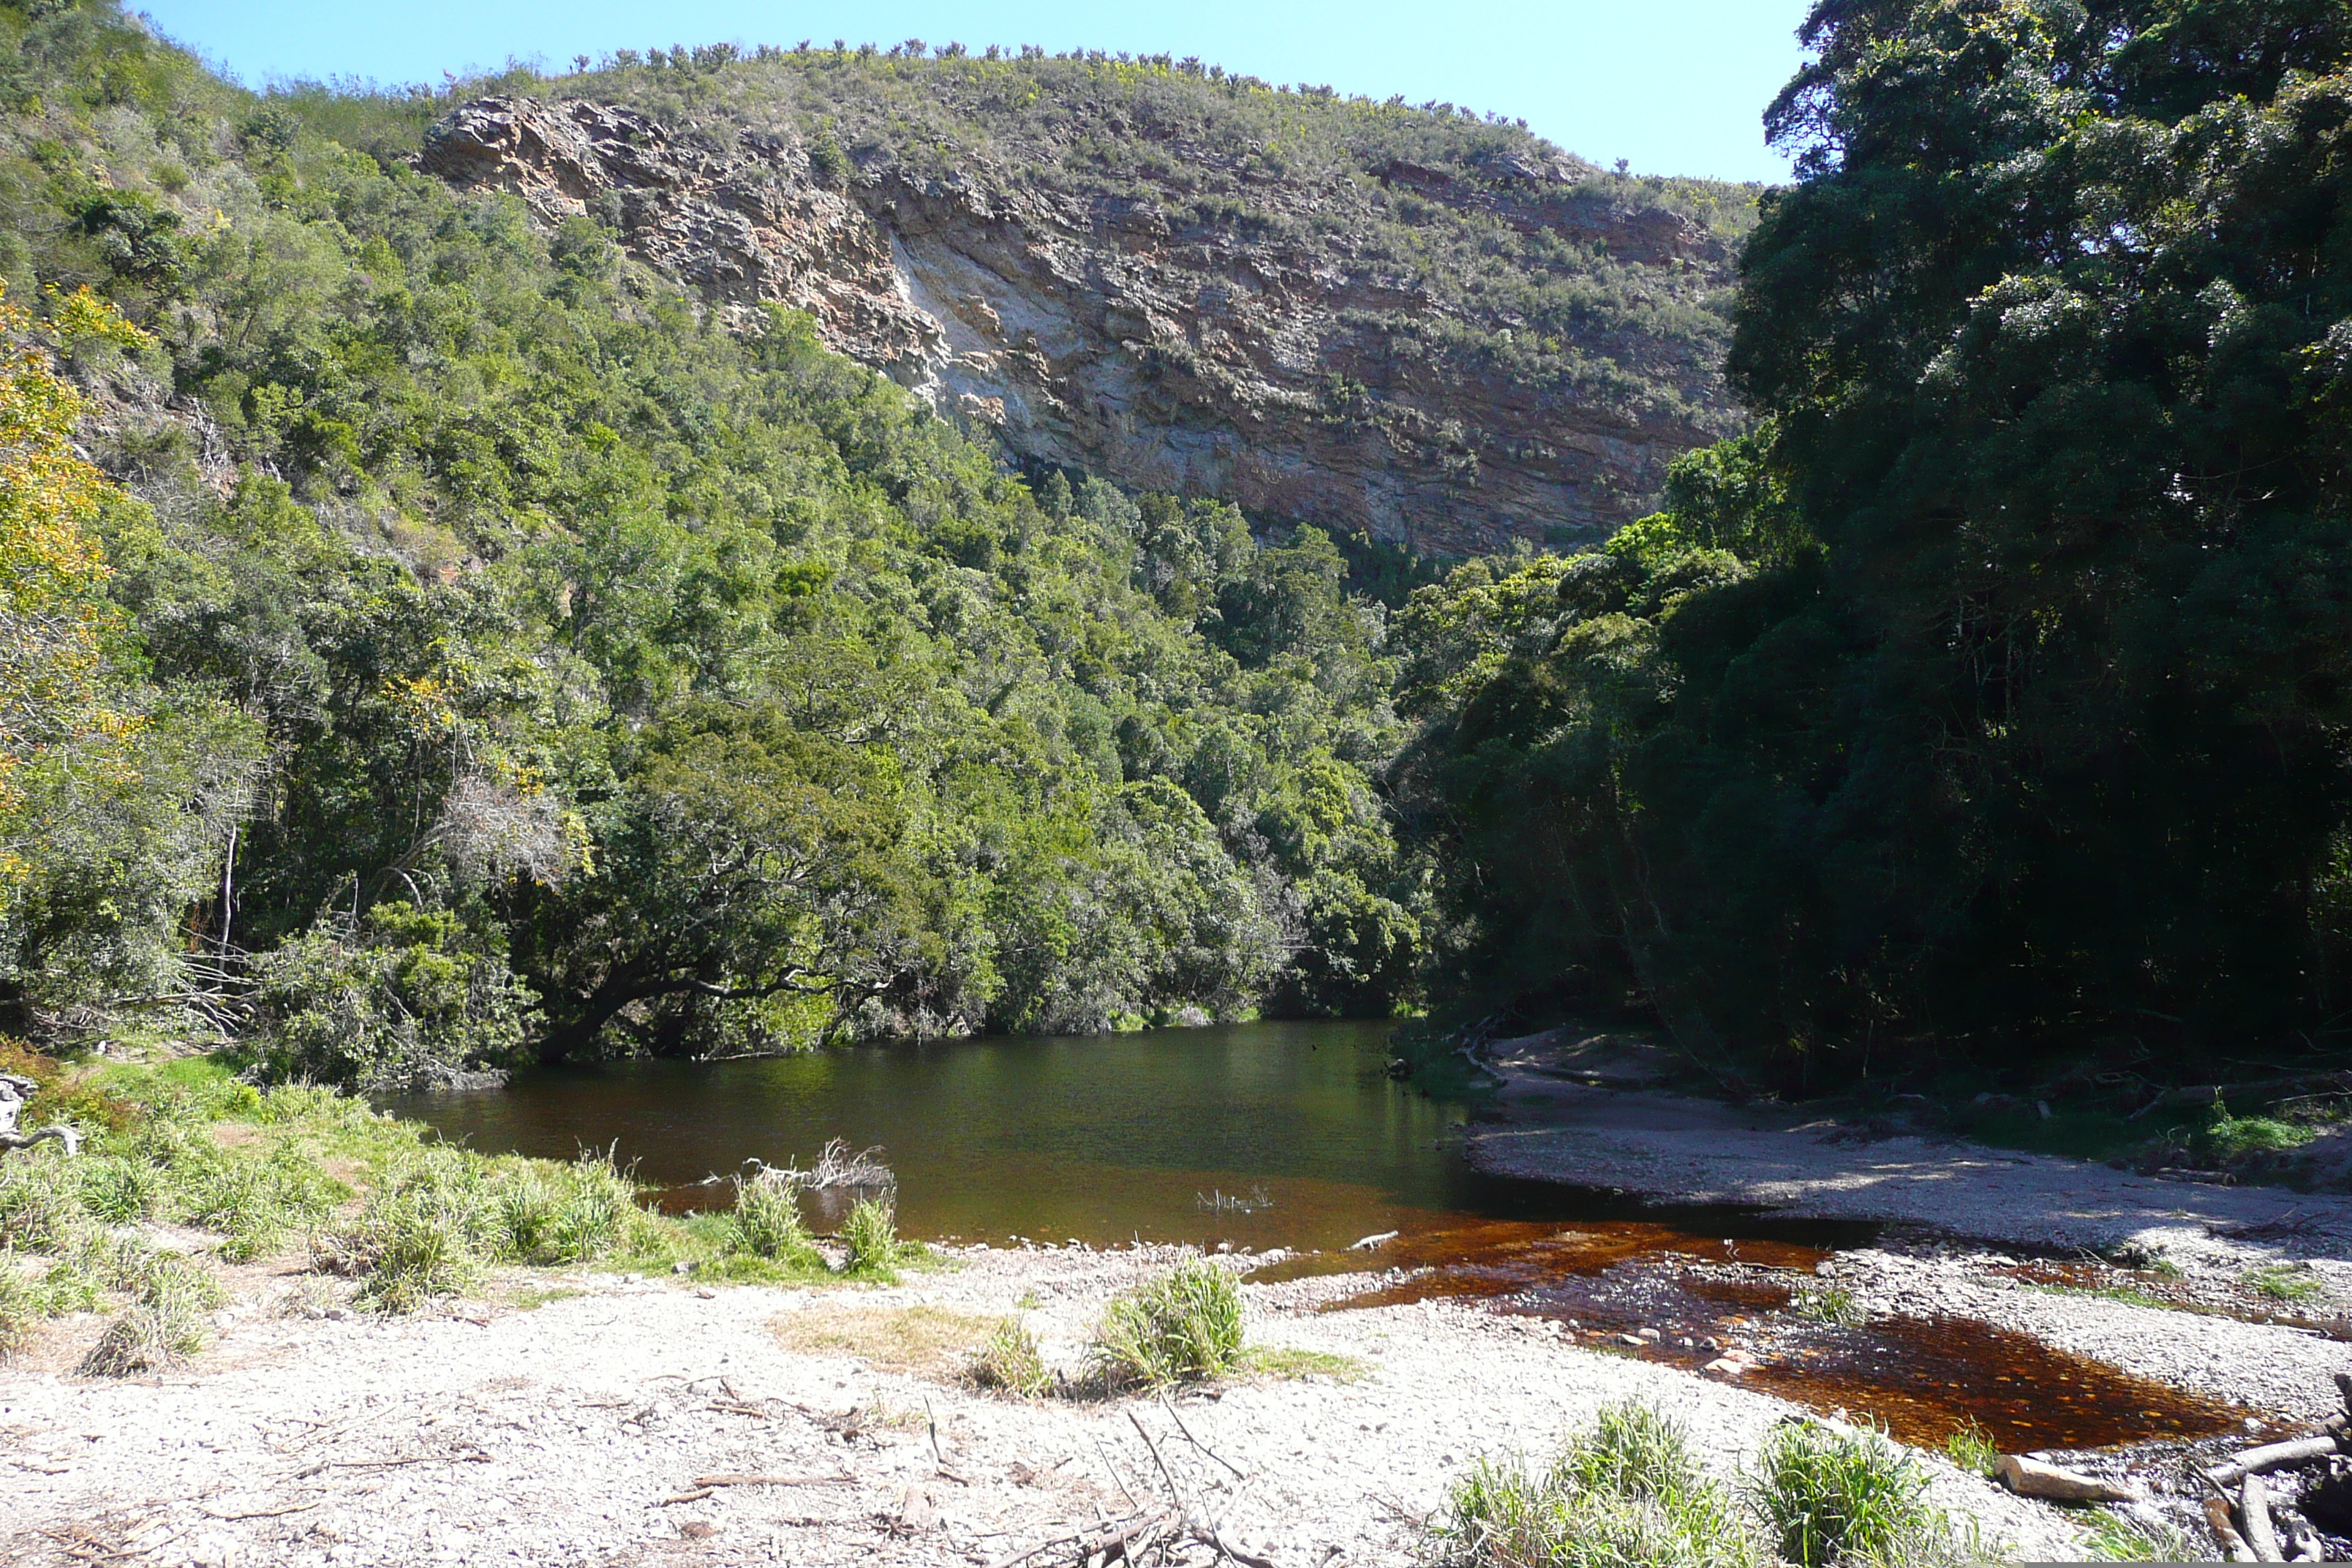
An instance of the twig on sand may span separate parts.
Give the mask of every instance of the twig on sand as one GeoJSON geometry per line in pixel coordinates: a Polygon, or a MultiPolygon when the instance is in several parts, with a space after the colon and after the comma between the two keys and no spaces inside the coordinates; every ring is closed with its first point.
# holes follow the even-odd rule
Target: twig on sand
{"type": "Polygon", "coordinates": [[[946,1466],[940,1445],[936,1417],[927,1395],[924,1400],[929,1442],[934,1456],[936,1474],[958,1485],[968,1486],[971,1482],[946,1466]]]}
{"type": "Polygon", "coordinates": [[[1245,1480],[1249,1478],[1244,1471],[1210,1449],[1192,1434],[1171,1401],[1163,1394],[1161,1400],[1162,1406],[1171,1417],[1178,1430],[1195,1449],[1222,1466],[1238,1480],[1245,1480]]]}
{"type": "Polygon", "coordinates": [[[1083,1530],[1043,1541],[1018,1552],[993,1561],[986,1568],[1012,1568],[1056,1547],[1077,1546],[1081,1561],[1117,1548],[1125,1548],[1150,1530],[1174,1523],[1174,1516],[1167,1510],[1147,1510],[1119,1521],[1107,1521],[1090,1531],[1083,1530]]]}
{"type": "Polygon", "coordinates": [[[323,1499],[315,1499],[309,1501],[273,1508],[235,1512],[220,1512],[206,1505],[199,1505],[203,1512],[213,1519],[225,1521],[233,1521],[262,1518],[278,1517],[310,1510],[321,1505],[323,1499]]]}
{"type": "Polygon", "coordinates": [[[741,1474],[723,1473],[698,1476],[694,1479],[693,1487],[706,1490],[718,1488],[739,1486],[825,1486],[855,1484],[856,1477],[845,1474],[831,1476],[748,1473],[741,1474]]]}

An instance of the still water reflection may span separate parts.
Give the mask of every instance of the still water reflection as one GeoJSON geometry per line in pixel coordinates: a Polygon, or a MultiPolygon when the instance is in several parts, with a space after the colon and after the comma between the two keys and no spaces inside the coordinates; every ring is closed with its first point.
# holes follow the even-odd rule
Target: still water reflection
{"type": "MultiPolygon", "coordinates": [[[[1629,1199],[1480,1175],[1461,1156],[1465,1106],[1433,1099],[1384,1076],[1389,1023],[1297,1021],[1100,1037],[1017,1037],[854,1048],[793,1058],[706,1064],[640,1063],[523,1074],[506,1090],[413,1096],[389,1106],[484,1151],[567,1158],[583,1146],[612,1146],[648,1181],[677,1188],[754,1160],[807,1164],[829,1138],[883,1147],[898,1175],[901,1230],[928,1238],[1231,1242],[1239,1247],[1338,1247],[1378,1231],[1423,1232],[1470,1218],[1590,1219],[1651,1212],[1629,1199]]],[[[1727,1211],[1676,1211],[1689,1227],[1716,1236],[1781,1234],[1833,1244],[1867,1227],[1823,1227],[1727,1211]]]]}

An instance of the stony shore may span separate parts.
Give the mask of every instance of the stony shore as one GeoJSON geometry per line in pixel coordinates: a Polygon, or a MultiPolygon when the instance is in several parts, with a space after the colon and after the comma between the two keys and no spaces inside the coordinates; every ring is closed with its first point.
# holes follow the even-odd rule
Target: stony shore
{"type": "MultiPolygon", "coordinates": [[[[1553,1325],[1452,1302],[1318,1314],[1315,1306],[1362,1283],[1344,1277],[1244,1288],[1255,1342],[1339,1359],[1305,1372],[1261,1373],[1175,1400],[1019,1402],[971,1388],[958,1350],[997,1316],[1020,1312],[1066,1365],[1108,1296],[1175,1260],[1173,1248],[1135,1249],[956,1249],[890,1289],[696,1288],[691,1281],[577,1275],[551,1300],[546,1276],[508,1278],[483,1299],[410,1320],[347,1315],[294,1273],[247,1269],[212,1348],[184,1369],[158,1378],[100,1384],[63,1373],[96,1323],[67,1321],[35,1357],[0,1374],[0,1495],[8,1499],[0,1556],[9,1563],[992,1563],[1126,1507],[1126,1494],[1164,1489],[1160,1465],[1232,1545],[1287,1568],[1413,1562],[1423,1520],[1474,1453],[1544,1453],[1604,1401],[1640,1395],[1683,1418],[1709,1463],[1728,1475],[1790,1406],[1771,1396],[1567,1342],[1553,1325]],[[786,1476],[790,1484],[696,1485],[709,1476],[786,1476]]],[[[1933,1461],[1940,1500],[2031,1556],[2064,1555],[2074,1537],[2066,1518],[1933,1461]]]]}

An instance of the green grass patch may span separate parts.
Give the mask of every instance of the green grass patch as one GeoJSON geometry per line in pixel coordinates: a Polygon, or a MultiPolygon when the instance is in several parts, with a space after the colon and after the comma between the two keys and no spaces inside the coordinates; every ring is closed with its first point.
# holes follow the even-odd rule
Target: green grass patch
{"type": "Polygon", "coordinates": [[[1025,1400],[1040,1400],[1053,1391],[1056,1381],[1045,1363],[1036,1338],[1016,1317],[1003,1319],[972,1353],[969,1371],[973,1384],[982,1388],[998,1390],[1025,1400]]]}
{"type": "Polygon", "coordinates": [[[1800,1316],[1823,1325],[1851,1327],[1860,1326],[1868,1321],[1868,1314],[1849,1288],[1835,1284],[1821,1283],[1800,1288],[1792,1295],[1791,1309],[1800,1316]]]}
{"type": "Polygon", "coordinates": [[[2251,1269],[2240,1277],[2240,1282],[2251,1291],[2270,1300],[2284,1302],[2302,1302],[2323,1291],[2324,1284],[2317,1275],[2307,1268],[2300,1265],[2280,1264],[2251,1269]]]}
{"type": "Polygon", "coordinates": [[[1603,1406],[1591,1427],[1570,1439],[1549,1467],[1486,1458],[1476,1458],[1453,1486],[1431,1527],[1432,1543],[1440,1560],[1473,1568],[1763,1568],[1759,1544],[1727,1489],[1702,1477],[1681,1426],[1638,1402],[1603,1406]]]}
{"type": "Polygon", "coordinates": [[[1932,1561],[1953,1536],[1948,1521],[1928,1502],[1927,1470],[1883,1434],[1866,1430],[1841,1430],[1810,1420],[1790,1419],[1776,1426],[1760,1450],[1748,1482],[1748,1500],[1777,1557],[1800,1568],[1824,1568],[1847,1563],[1932,1561]]]}
{"type": "Polygon", "coordinates": [[[509,1305],[519,1310],[535,1310],[549,1304],[583,1296],[586,1293],[578,1288],[553,1286],[550,1287],[523,1287],[509,1292],[506,1299],[509,1305]]]}
{"type": "Polygon", "coordinates": [[[1355,1384],[1368,1375],[1369,1368],[1361,1360],[1342,1354],[1290,1347],[1257,1346],[1245,1350],[1241,1364],[1248,1371],[1276,1378],[1294,1379],[1319,1376],[1345,1384],[1355,1384]]]}
{"type": "Polygon", "coordinates": [[[2189,1562],[2201,1558],[2183,1533],[2160,1520],[2128,1518],[2108,1509],[2093,1510],[2084,1520],[2088,1539],[2085,1543],[2087,1560],[2097,1562],[2189,1562]]]}
{"type": "Polygon", "coordinates": [[[1159,1387],[1213,1379],[1234,1370],[1242,1363],[1244,1349],[1240,1297],[1232,1275],[1215,1264],[1191,1258],[1136,1290],[1110,1301],[1099,1321],[1089,1348],[1094,1372],[1109,1387],[1159,1387]]]}
{"type": "Polygon", "coordinates": [[[1968,1426],[1950,1434],[1943,1445],[1943,1453],[1956,1467],[1969,1473],[1988,1478],[1992,1478],[2001,1452],[1990,1435],[1972,1419],[1968,1426]]]}
{"type": "MultiPolygon", "coordinates": [[[[427,1128],[383,1115],[347,1093],[307,1085],[255,1089],[215,1061],[190,1058],[156,1067],[115,1064],[78,1073],[48,1064],[31,1121],[70,1120],[89,1134],[83,1155],[69,1158],[47,1143],[0,1159],[0,1255],[14,1264],[0,1290],[0,1342],[21,1342],[39,1319],[92,1310],[117,1314],[87,1370],[110,1374],[153,1369],[194,1354],[203,1342],[205,1262],[156,1250],[138,1227],[153,1220],[194,1227],[216,1237],[218,1256],[231,1261],[306,1251],[314,1271],[352,1279],[353,1305],[391,1314],[477,1289],[492,1268],[595,1267],[663,1274],[686,1262],[698,1280],[798,1287],[833,1279],[881,1279],[931,1260],[928,1249],[898,1240],[887,1205],[855,1213],[844,1240],[849,1261],[836,1273],[801,1225],[792,1187],[759,1181],[740,1185],[734,1213],[671,1218],[644,1209],[634,1175],[593,1151],[570,1163],[490,1156],[440,1143],[427,1128]]],[[[531,1307],[577,1291],[571,1287],[525,1287],[512,1300],[531,1307]]]]}

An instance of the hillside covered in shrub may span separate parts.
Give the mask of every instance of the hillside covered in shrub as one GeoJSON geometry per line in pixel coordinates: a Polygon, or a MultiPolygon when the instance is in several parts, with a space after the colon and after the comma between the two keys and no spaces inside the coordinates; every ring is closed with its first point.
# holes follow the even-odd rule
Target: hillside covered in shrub
{"type": "Polygon", "coordinates": [[[521,1059],[789,1047],[835,1037],[999,1029],[1091,1030],[1281,1010],[1387,1012],[1413,995],[1421,875],[1395,845],[1370,779],[1396,745],[1379,604],[1350,589],[1349,557],[1318,532],[1256,539],[1230,506],[1123,491],[1082,474],[1015,475],[886,380],[821,349],[806,318],[779,309],[737,331],[624,255],[593,218],[536,226],[513,197],[465,195],[338,134],[387,117],[384,99],[242,92],[102,4],[0,9],[0,256],[15,348],[7,444],[12,626],[0,829],[0,1027],[47,1036],[219,1027],[280,1074],[375,1083],[521,1059]]]}

